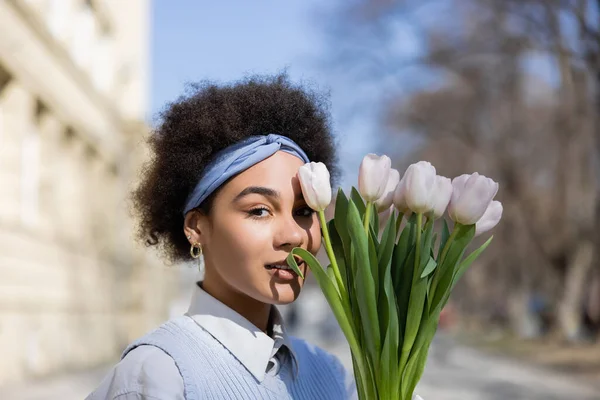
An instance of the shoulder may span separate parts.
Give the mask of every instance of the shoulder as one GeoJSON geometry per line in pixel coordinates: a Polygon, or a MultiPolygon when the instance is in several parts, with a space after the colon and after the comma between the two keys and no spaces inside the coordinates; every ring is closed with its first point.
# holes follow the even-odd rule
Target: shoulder
{"type": "Polygon", "coordinates": [[[144,399],[153,400],[164,400],[168,399],[183,400],[184,390],[183,380],[173,359],[159,348],[149,345],[141,345],[132,350],[109,372],[100,385],[86,400],[140,400],[144,399]]]}
{"type": "MultiPolygon", "coordinates": [[[[328,375],[335,380],[346,394],[346,399],[353,399],[357,398],[355,382],[353,373],[350,369],[346,368],[338,357],[330,352],[316,345],[294,336],[290,336],[290,341],[299,363],[300,371],[309,369],[323,377],[328,375]]],[[[352,368],[350,364],[349,368],[352,368]]]]}

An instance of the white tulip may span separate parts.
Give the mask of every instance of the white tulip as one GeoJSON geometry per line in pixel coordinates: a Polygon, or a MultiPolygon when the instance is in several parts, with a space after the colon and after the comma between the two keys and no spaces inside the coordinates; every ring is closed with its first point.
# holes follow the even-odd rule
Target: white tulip
{"type": "Polygon", "coordinates": [[[404,178],[402,178],[396,188],[394,193],[393,202],[396,209],[400,212],[404,214],[411,213],[406,202],[404,183],[404,178]]]}
{"type": "Polygon", "coordinates": [[[453,190],[452,182],[449,178],[437,175],[436,177],[434,201],[433,206],[433,211],[434,219],[440,218],[445,212],[450,200],[453,190]]]}
{"type": "Polygon", "coordinates": [[[309,207],[316,211],[322,211],[330,204],[332,196],[332,191],[330,181],[330,174],[324,163],[320,162],[319,163],[311,162],[300,167],[298,173],[302,191],[304,196],[304,198],[309,207]]]}
{"type": "Polygon", "coordinates": [[[428,162],[424,161],[420,161],[409,166],[405,173],[403,178],[404,194],[406,203],[410,210],[416,213],[426,213],[433,210],[435,197],[436,181],[436,172],[435,167],[428,162]]]}
{"type": "Polygon", "coordinates": [[[360,164],[359,173],[358,191],[367,202],[374,202],[382,196],[386,188],[391,167],[391,159],[385,155],[380,156],[370,153],[365,156],[360,164]]]}
{"type": "Polygon", "coordinates": [[[399,182],[400,178],[399,172],[395,169],[390,169],[387,183],[383,194],[374,203],[376,208],[378,212],[382,212],[385,210],[389,209],[393,202],[394,194],[399,182]]]}
{"type": "Polygon", "coordinates": [[[481,218],[496,194],[498,190],[498,183],[491,179],[477,173],[470,174],[472,175],[465,174],[458,177],[454,178],[452,182],[453,190],[448,210],[450,218],[454,221],[464,225],[469,225],[474,224],[481,218]]]}
{"type": "Polygon", "coordinates": [[[499,222],[502,216],[503,210],[502,204],[498,201],[492,201],[486,210],[481,218],[477,221],[476,225],[475,236],[479,235],[488,231],[495,227],[499,222]]]}

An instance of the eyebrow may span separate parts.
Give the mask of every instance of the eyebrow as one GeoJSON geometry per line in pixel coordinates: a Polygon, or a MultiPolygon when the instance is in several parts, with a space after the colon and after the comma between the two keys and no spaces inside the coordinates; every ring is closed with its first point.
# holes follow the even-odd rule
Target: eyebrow
{"type": "MultiPolygon", "coordinates": [[[[276,190],[267,187],[257,186],[249,186],[241,191],[234,199],[233,201],[236,202],[242,199],[242,198],[251,194],[256,194],[271,198],[275,200],[280,200],[281,196],[280,192],[276,190]]],[[[301,191],[296,197],[296,201],[305,200],[301,191]]]]}

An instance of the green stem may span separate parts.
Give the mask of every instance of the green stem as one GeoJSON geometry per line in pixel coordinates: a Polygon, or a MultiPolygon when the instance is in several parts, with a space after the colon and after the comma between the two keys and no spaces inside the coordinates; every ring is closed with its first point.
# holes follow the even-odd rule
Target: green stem
{"type": "Polygon", "coordinates": [[[363,222],[365,231],[368,238],[369,233],[369,229],[371,216],[372,210],[372,204],[369,200],[366,205],[366,209],[363,222]]]}
{"type": "Polygon", "coordinates": [[[323,236],[325,244],[327,254],[330,260],[339,291],[339,293],[343,303],[345,303],[348,297],[344,283],[343,283],[336,257],[331,244],[331,241],[325,217],[324,211],[320,211],[318,212],[321,225],[323,232],[323,236]]]}
{"type": "Polygon", "coordinates": [[[422,224],[423,214],[418,212],[417,217],[417,228],[416,247],[415,258],[414,271],[418,275],[413,275],[413,283],[415,280],[415,276],[419,276],[420,278],[420,273],[419,268],[420,264],[421,246],[420,247],[422,232],[422,224]]]}

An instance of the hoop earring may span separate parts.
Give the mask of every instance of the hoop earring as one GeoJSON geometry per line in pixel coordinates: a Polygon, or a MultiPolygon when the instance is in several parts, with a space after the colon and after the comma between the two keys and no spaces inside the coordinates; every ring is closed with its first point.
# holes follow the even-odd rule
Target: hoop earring
{"type": "Polygon", "coordinates": [[[200,243],[196,242],[194,242],[191,247],[190,250],[190,254],[192,258],[197,259],[202,255],[203,255],[203,251],[202,246],[200,243]]]}

